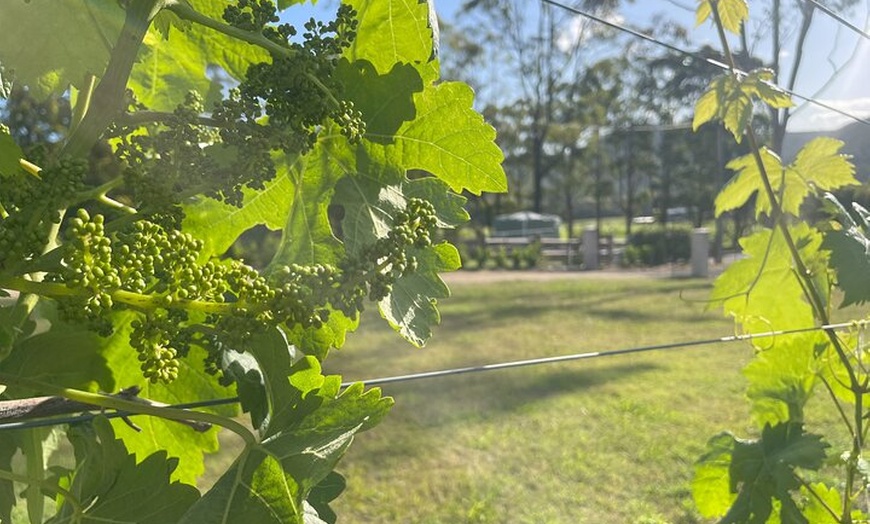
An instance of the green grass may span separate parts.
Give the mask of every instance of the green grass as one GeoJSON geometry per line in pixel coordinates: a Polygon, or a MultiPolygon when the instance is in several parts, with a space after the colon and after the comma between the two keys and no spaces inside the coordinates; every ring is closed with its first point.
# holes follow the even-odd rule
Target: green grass
{"type": "MultiPolygon", "coordinates": [[[[709,347],[630,355],[389,385],[383,389],[397,400],[393,412],[381,426],[359,437],[339,469],[348,476],[349,488],[335,505],[341,521],[353,523],[520,523],[699,522],[690,497],[692,462],[702,453],[706,440],[726,427],[749,435],[748,408],[741,395],[745,384],[740,371],[752,352],[744,343],[709,347]]],[[[453,285],[454,297],[441,305],[443,322],[426,350],[407,348],[371,314],[341,353],[333,356],[328,370],[355,379],[546,356],[709,338],[730,334],[734,326],[717,312],[706,313],[702,304],[691,301],[707,296],[707,283],[689,280],[667,281],[644,279],[608,280],[577,279],[556,281],[453,285]]]]}
{"type": "MultiPolygon", "coordinates": [[[[728,428],[741,436],[755,435],[743,395],[745,383],[740,371],[753,352],[744,342],[603,358],[386,385],[384,391],[395,398],[396,406],[383,424],[359,436],[338,469],[348,477],[348,490],[333,504],[342,523],[703,523],[692,504],[690,487],[693,465],[710,437],[728,428]]],[[[327,361],[327,370],[353,380],[522,359],[711,338],[733,333],[733,324],[717,311],[704,311],[709,283],[697,280],[615,279],[574,278],[555,281],[452,285],[454,296],[441,304],[442,322],[428,348],[417,350],[404,343],[373,313],[368,313],[359,332],[350,336],[346,347],[327,361]]],[[[825,434],[836,424],[835,414],[818,408],[825,434]]]]}

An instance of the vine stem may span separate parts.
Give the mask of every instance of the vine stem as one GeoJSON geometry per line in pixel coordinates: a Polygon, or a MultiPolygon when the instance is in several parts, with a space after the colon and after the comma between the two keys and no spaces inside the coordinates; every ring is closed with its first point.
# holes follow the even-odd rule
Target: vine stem
{"type": "MultiPolygon", "coordinates": [[[[170,305],[167,301],[167,296],[161,295],[149,295],[118,289],[108,293],[116,303],[121,303],[142,310],[149,310],[171,306],[211,314],[218,314],[222,315],[231,314],[247,305],[245,302],[216,302],[197,300],[181,299],[173,300],[170,305]]],[[[14,289],[26,293],[55,298],[60,297],[82,297],[91,296],[91,291],[87,289],[68,288],[65,284],[49,282],[37,282],[18,277],[0,278],[0,288],[14,289]]]]}
{"type": "Polygon", "coordinates": [[[108,66],[100,81],[94,89],[89,101],[88,108],[62,148],[62,154],[73,157],[82,157],[86,155],[112,121],[123,108],[127,83],[139,50],[152,20],[165,4],[165,0],[139,0],[128,3],[124,24],[115,46],[112,50],[108,66]]]}
{"type": "MultiPolygon", "coordinates": [[[[790,232],[785,214],[774,190],[760,153],[760,146],[750,121],[746,124],[745,132],[750,144],[751,153],[758,168],[765,192],[771,204],[771,217],[783,236],[795,267],[797,275],[803,285],[805,292],[817,319],[824,325],[830,324],[828,311],[806,265],[803,260],[790,232]]],[[[863,449],[863,396],[864,390],[857,377],[846,352],[835,333],[825,329],[826,334],[848,374],[851,390],[855,398],[853,443],[846,481],[846,491],[844,496],[842,522],[846,524],[851,523],[852,492],[854,488],[856,469],[854,464],[863,449]]],[[[711,0],[712,13],[723,50],[726,56],[731,74],[736,76],[738,70],[726,36],[718,8],[719,0],[711,0]]]]}
{"type": "Polygon", "coordinates": [[[257,46],[277,55],[291,57],[297,54],[294,50],[279,44],[267,38],[260,33],[244,30],[217,20],[203,14],[196,10],[187,3],[176,0],[166,1],[165,8],[177,15],[182,19],[204,26],[231,37],[257,46]]]}
{"type": "Polygon", "coordinates": [[[232,419],[211,413],[174,408],[129,400],[115,396],[68,388],[7,373],[0,371],[0,384],[33,390],[68,399],[74,401],[132,414],[153,416],[169,420],[201,422],[218,426],[228,429],[241,437],[247,445],[252,446],[257,445],[257,438],[248,428],[232,419]]]}

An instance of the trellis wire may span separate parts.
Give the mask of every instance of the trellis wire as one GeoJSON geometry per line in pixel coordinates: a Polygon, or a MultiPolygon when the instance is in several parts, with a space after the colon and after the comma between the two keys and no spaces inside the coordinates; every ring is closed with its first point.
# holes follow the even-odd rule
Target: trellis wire
{"type": "MultiPolygon", "coordinates": [[[[733,69],[728,65],[716,60],[703,56],[698,53],[686,50],[624,25],[613,22],[577,8],[564,4],[555,0],[541,0],[542,3],[548,4],[584,17],[617,30],[667,49],[681,55],[702,61],[719,69],[730,71],[742,75],[749,74],[739,69],[733,69]]],[[[854,121],[870,126],[870,120],[855,115],[813,97],[800,94],[794,91],[772,83],[766,83],[779,89],[789,95],[830,111],[837,113],[854,121]]]]}
{"type": "Polygon", "coordinates": [[[815,0],[804,0],[805,3],[813,5],[840,24],[848,28],[860,36],[866,39],[870,39],[870,34],[850,22],[839,14],[815,0]]]}
{"type": "MultiPolygon", "coordinates": [[[[840,330],[865,326],[870,320],[855,320],[846,322],[803,328],[770,331],[762,333],[747,333],[706,339],[650,345],[607,351],[598,351],[497,363],[440,370],[345,382],[341,384],[342,388],[346,388],[353,384],[360,383],[366,386],[380,386],[389,384],[453,376],[472,373],[480,373],[533,366],[657,351],[689,348],[705,345],[712,345],[822,331],[840,330]]],[[[123,418],[137,415],[133,413],[111,411],[102,413],[87,413],[80,415],[65,417],[53,417],[6,423],[0,423],[0,430],[25,429],[65,424],[86,422],[100,415],[110,418],[123,418]]],[[[237,397],[210,400],[166,406],[177,409],[190,409],[235,404],[241,400],[237,397]]]]}

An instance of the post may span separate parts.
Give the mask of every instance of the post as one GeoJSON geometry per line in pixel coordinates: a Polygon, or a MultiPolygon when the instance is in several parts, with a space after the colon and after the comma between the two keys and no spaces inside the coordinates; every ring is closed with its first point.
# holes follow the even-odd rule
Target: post
{"type": "Polygon", "coordinates": [[[691,237],[691,275],[694,277],[701,277],[706,278],[709,274],[708,266],[709,262],[709,252],[710,246],[709,233],[707,228],[698,228],[693,230],[691,237]]]}
{"type": "Polygon", "coordinates": [[[583,257],[583,261],[585,269],[590,270],[594,270],[599,269],[599,255],[598,232],[596,226],[591,226],[584,229],[581,246],[583,257]]]}

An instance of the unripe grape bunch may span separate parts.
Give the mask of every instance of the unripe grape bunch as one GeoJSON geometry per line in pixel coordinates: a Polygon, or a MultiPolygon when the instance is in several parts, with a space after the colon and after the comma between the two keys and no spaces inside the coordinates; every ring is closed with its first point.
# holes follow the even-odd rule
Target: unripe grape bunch
{"type": "Polygon", "coordinates": [[[171,114],[150,111],[132,97],[127,100],[128,110],[106,131],[117,156],[119,175],[105,181],[87,161],[48,155],[42,169],[33,165],[17,174],[14,182],[0,184],[0,284],[53,299],[64,319],[83,323],[102,336],[113,335],[121,312],[134,314],[128,341],[137,356],[143,375],[153,382],[170,382],[178,376],[179,364],[194,344],[207,350],[207,370],[218,373],[222,349],[242,347],[254,334],[278,326],[287,329],[321,327],[336,312],[354,319],[368,300],[378,301],[389,295],[395,282],[416,268],[413,252],[429,246],[437,222],[432,204],[412,197],[395,217],[390,233],[332,265],[275,265],[265,275],[235,259],[205,256],[202,241],[182,231],[183,206],[196,198],[211,198],[237,207],[243,204],[245,187],[261,191],[275,176],[274,154],[302,155],[314,146],[326,125],[336,126],[351,144],[365,134],[365,123],[351,101],[342,98],[342,85],[333,78],[340,54],[354,41],[357,23],[353,9],[343,5],[332,23],[307,22],[301,44],[292,40],[298,34],[291,25],[279,24],[272,1],[241,0],[225,9],[224,21],[242,30],[261,34],[286,52],[273,51],[269,61],[251,65],[245,79],[209,110],[198,93],[191,92],[171,114]]]}

